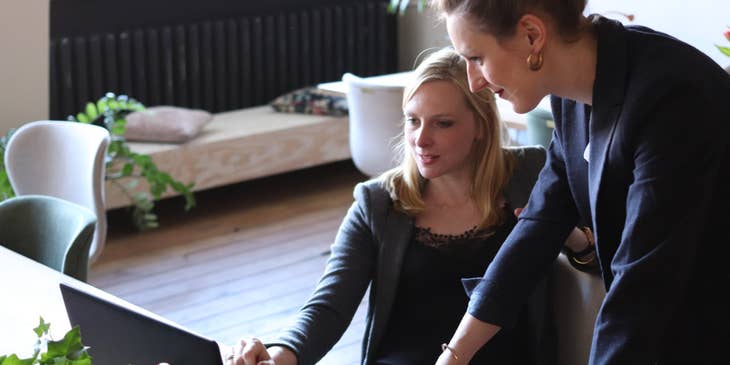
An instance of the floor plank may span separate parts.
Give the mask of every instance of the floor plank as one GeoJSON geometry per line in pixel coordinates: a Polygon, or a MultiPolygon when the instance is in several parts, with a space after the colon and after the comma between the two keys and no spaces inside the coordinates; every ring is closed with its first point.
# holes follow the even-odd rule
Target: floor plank
{"type": "MultiPolygon", "coordinates": [[[[156,208],[161,228],[139,233],[131,227],[125,209],[112,210],[108,213],[109,229],[107,244],[99,260],[92,265],[89,276],[90,283],[135,304],[143,307],[224,344],[230,344],[242,337],[254,335],[269,339],[288,325],[311,292],[322,272],[338,227],[352,202],[352,190],[355,184],[366,179],[349,161],[345,161],[196,193],[199,205],[189,212],[182,212],[182,198],[172,198],[161,201],[156,208]]],[[[366,299],[359,307],[351,325],[334,348],[319,364],[355,364],[359,361],[366,306],[366,299]]]]}

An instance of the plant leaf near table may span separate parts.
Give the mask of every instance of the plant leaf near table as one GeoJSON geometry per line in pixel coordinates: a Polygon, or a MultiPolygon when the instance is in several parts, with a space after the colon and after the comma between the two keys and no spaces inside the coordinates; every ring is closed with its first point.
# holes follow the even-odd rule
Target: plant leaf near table
{"type": "MultiPolygon", "coordinates": [[[[174,179],[166,172],[159,170],[157,166],[148,155],[138,153],[131,151],[124,137],[126,130],[126,116],[130,113],[145,109],[144,105],[136,100],[125,95],[116,95],[112,93],[108,93],[95,102],[88,102],[83,111],[73,116],[68,117],[69,121],[94,124],[105,128],[110,132],[111,140],[107,151],[105,167],[105,179],[121,190],[131,203],[131,216],[133,224],[140,230],[158,227],[158,219],[154,211],[154,201],[159,200],[165,192],[171,189],[183,196],[185,202],[184,209],[187,211],[196,205],[192,190],[193,183],[185,184],[174,179]],[[144,179],[149,187],[148,191],[142,191],[138,189],[140,179],[144,179]]],[[[6,144],[14,130],[12,130],[5,136],[0,138],[0,201],[14,196],[2,161],[6,144]]]]}
{"type": "Polygon", "coordinates": [[[67,332],[61,340],[55,341],[49,336],[50,323],[46,323],[41,316],[40,318],[39,325],[33,329],[38,338],[35,344],[33,354],[30,358],[20,359],[16,354],[0,355],[0,365],[91,365],[91,357],[88,352],[88,348],[82,344],[80,330],[77,325],[67,332]]]}
{"type": "Polygon", "coordinates": [[[111,141],[107,152],[106,169],[106,179],[123,192],[133,204],[131,207],[133,224],[141,230],[158,227],[157,215],[153,212],[155,200],[159,200],[167,190],[171,189],[184,197],[186,211],[195,206],[195,201],[192,191],[193,183],[185,184],[174,179],[167,173],[159,170],[156,165],[149,156],[131,151],[124,137],[126,130],[126,117],[129,113],[145,109],[143,104],[125,95],[116,96],[112,93],[108,93],[95,103],[89,102],[83,111],[74,116],[69,116],[69,120],[84,123],[90,123],[104,127],[110,131],[111,141]],[[144,178],[149,186],[149,191],[136,191],[140,178],[144,178]]]}

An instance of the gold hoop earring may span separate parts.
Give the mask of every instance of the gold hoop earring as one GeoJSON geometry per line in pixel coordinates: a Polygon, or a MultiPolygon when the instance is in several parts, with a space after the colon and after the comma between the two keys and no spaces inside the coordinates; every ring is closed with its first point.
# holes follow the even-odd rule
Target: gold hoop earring
{"type": "Polygon", "coordinates": [[[531,71],[536,71],[540,70],[543,64],[543,56],[542,52],[538,52],[536,56],[536,59],[533,59],[533,53],[529,54],[526,60],[528,67],[531,71]]]}

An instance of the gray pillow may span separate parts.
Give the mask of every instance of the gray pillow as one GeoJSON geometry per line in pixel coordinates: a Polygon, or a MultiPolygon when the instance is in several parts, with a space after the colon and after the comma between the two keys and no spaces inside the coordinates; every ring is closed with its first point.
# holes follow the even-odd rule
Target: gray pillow
{"type": "Polygon", "coordinates": [[[153,142],[165,142],[182,143],[194,138],[213,117],[211,113],[203,110],[195,110],[172,106],[154,106],[141,111],[130,113],[126,118],[127,123],[126,128],[125,138],[130,141],[153,142]]]}

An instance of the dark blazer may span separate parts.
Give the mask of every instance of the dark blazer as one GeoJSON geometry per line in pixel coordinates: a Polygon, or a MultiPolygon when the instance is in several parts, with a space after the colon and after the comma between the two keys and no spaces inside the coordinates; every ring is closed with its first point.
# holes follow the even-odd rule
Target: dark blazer
{"type": "MultiPolygon", "coordinates": [[[[266,345],[284,345],[294,350],[298,357],[299,365],[310,365],[315,363],[329,351],[342,335],[351,321],[366,290],[370,286],[366,328],[362,348],[362,364],[372,364],[385,331],[393,306],[405,251],[411,239],[413,218],[393,209],[392,201],[379,178],[357,185],[354,191],[355,201],[343,221],[331,250],[331,254],[324,273],[313,294],[298,314],[295,325],[276,341],[266,345]]],[[[515,168],[505,191],[505,199],[512,207],[521,207],[525,205],[538,174],[545,162],[545,150],[539,146],[513,149],[516,159],[515,168]]],[[[529,349],[536,360],[535,364],[547,365],[553,363],[554,350],[551,346],[551,327],[545,282],[541,282],[532,296],[528,308],[528,324],[532,329],[529,349]]]]}
{"type": "Polygon", "coordinates": [[[607,295],[596,320],[589,364],[702,364],[727,361],[727,348],[730,344],[730,303],[725,292],[730,282],[726,263],[730,244],[726,227],[730,209],[730,78],[718,65],[695,49],[668,36],[642,27],[627,27],[602,17],[592,17],[599,45],[592,106],[554,97],[552,103],[556,126],[547,161],[522,217],[471,296],[469,312],[480,320],[505,326],[515,322],[514,308],[555,259],[569,231],[578,221],[592,222],[607,295]]]}

